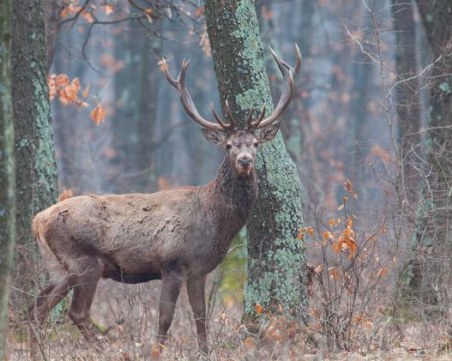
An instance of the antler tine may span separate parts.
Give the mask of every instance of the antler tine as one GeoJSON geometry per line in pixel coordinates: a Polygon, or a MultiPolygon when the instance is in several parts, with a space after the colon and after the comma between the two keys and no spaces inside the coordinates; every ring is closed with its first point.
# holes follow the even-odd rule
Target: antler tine
{"type": "Polygon", "coordinates": [[[262,110],[260,114],[259,115],[256,120],[249,123],[248,128],[251,129],[256,128],[259,124],[264,118],[265,117],[266,109],[265,105],[264,105],[262,110]]]}
{"type": "Polygon", "coordinates": [[[169,72],[169,66],[167,62],[166,58],[162,58],[163,66],[162,68],[166,78],[171,85],[177,89],[178,87],[178,81],[175,81],[177,80],[173,78],[169,72]]]}
{"type": "MultiPolygon", "coordinates": [[[[203,127],[208,129],[217,130],[224,130],[223,123],[216,124],[202,117],[199,113],[196,107],[193,102],[192,98],[188,90],[185,85],[185,79],[186,71],[189,65],[189,60],[184,59],[181,65],[181,69],[177,80],[172,77],[168,70],[168,66],[164,66],[164,72],[166,77],[170,84],[178,90],[181,103],[184,109],[191,118],[203,127]]],[[[166,63],[165,59],[162,60],[166,63]]]]}
{"type": "Polygon", "coordinates": [[[251,129],[252,128],[253,120],[253,116],[255,111],[256,110],[252,109],[251,110],[248,117],[247,122],[247,128],[251,129]]]}
{"type": "Polygon", "coordinates": [[[231,111],[229,105],[228,100],[225,100],[225,106],[226,114],[228,118],[229,122],[228,127],[230,129],[234,129],[235,127],[235,122],[231,111]]]}
{"type": "Polygon", "coordinates": [[[264,119],[258,118],[253,124],[253,128],[261,128],[266,126],[270,124],[276,120],[285,110],[288,106],[291,100],[294,90],[294,74],[296,75],[300,69],[301,65],[301,53],[297,45],[296,48],[296,61],[295,68],[293,68],[285,62],[283,60],[279,59],[275,52],[270,47],[270,50],[280,70],[283,75],[283,80],[286,84],[283,88],[280,98],[275,109],[272,114],[268,117],[264,119]]]}
{"type": "Polygon", "coordinates": [[[220,126],[225,129],[227,129],[231,126],[228,124],[227,124],[219,117],[214,108],[213,104],[212,102],[210,106],[211,110],[211,111],[215,119],[220,126]]]}
{"type": "Polygon", "coordinates": [[[296,62],[293,73],[294,78],[298,73],[301,67],[302,61],[302,55],[300,50],[297,44],[295,44],[296,58],[296,62]]]}

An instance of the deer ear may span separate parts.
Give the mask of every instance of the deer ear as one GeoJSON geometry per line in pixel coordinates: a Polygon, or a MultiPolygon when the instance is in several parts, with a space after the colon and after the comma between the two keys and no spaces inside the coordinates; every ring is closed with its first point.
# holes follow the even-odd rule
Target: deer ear
{"type": "Polygon", "coordinates": [[[221,146],[224,145],[225,141],[226,141],[226,137],[223,131],[219,130],[210,129],[206,128],[202,128],[201,130],[205,138],[212,144],[221,146]]]}
{"type": "Polygon", "coordinates": [[[272,140],[275,136],[277,133],[279,129],[279,123],[273,123],[263,128],[258,132],[257,136],[257,140],[261,143],[268,142],[272,140]]]}

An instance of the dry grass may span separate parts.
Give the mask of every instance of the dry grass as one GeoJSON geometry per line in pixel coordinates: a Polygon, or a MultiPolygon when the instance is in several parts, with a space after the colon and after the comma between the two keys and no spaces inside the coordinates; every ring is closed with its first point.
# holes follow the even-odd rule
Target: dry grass
{"type": "MultiPolygon", "coordinates": [[[[311,327],[299,326],[280,317],[269,317],[262,325],[260,335],[250,335],[240,321],[241,310],[237,304],[231,304],[227,307],[217,302],[209,324],[210,328],[209,343],[212,351],[209,360],[380,360],[452,360],[451,340],[445,329],[446,324],[436,323],[414,322],[406,324],[402,328],[386,327],[386,344],[358,345],[351,351],[327,352],[326,347],[318,341],[322,339],[311,327]]],[[[122,361],[151,359],[152,343],[156,332],[157,304],[159,289],[159,281],[137,286],[126,286],[110,281],[101,281],[92,310],[93,319],[103,325],[112,327],[102,344],[104,349],[99,352],[85,341],[66,315],[46,324],[46,336],[42,342],[42,348],[47,360],[115,360],[122,361]]],[[[195,329],[185,290],[179,299],[168,345],[160,355],[160,360],[195,360],[200,359],[197,349],[195,329]]],[[[8,344],[8,361],[29,360],[29,352],[25,337],[20,338],[17,329],[11,333],[8,344]]]]}

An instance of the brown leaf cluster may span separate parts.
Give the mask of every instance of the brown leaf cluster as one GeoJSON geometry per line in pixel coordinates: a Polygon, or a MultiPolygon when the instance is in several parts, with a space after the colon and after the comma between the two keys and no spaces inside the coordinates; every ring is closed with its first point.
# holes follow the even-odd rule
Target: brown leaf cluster
{"type": "MultiPolygon", "coordinates": [[[[90,105],[87,100],[90,93],[90,86],[88,85],[82,91],[79,78],[74,78],[71,80],[67,74],[51,74],[48,78],[49,99],[52,100],[58,99],[63,105],[75,105],[81,108],[85,108],[90,105]]],[[[107,114],[105,108],[99,103],[97,103],[90,113],[91,120],[97,125],[101,124],[105,119],[107,114]]]]}
{"type": "MultiPolygon", "coordinates": [[[[87,10],[87,8],[79,4],[78,0],[66,0],[64,4],[60,13],[60,17],[63,19],[68,19],[80,15],[83,19],[89,23],[94,23],[95,19],[91,12],[87,10]]],[[[90,9],[94,9],[97,7],[91,3],[90,9]]],[[[107,14],[107,10],[106,11],[107,14]]]]}
{"type": "Polygon", "coordinates": [[[332,246],[333,250],[337,253],[348,251],[350,259],[354,257],[357,251],[357,244],[355,238],[356,237],[355,232],[353,228],[353,218],[349,216],[345,229],[341,233],[338,238],[336,242],[333,242],[332,246]]]}

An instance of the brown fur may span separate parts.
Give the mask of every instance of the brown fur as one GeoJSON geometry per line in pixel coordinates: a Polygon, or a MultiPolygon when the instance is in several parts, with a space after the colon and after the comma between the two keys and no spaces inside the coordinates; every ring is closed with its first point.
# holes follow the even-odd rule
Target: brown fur
{"type": "Polygon", "coordinates": [[[228,153],[221,166],[215,180],[204,186],[196,187],[185,187],[149,194],[99,195],[88,195],[73,197],[52,206],[36,215],[33,221],[33,232],[38,240],[43,257],[50,273],[50,280],[31,308],[31,320],[38,324],[43,322],[52,308],[73,288],[74,294],[69,313],[71,318],[88,340],[95,341],[95,331],[89,317],[89,312],[99,278],[108,278],[125,283],[137,283],[162,278],[160,302],[158,341],[164,343],[173,316],[174,308],[182,283],[186,282],[190,302],[195,316],[200,350],[207,352],[204,290],[205,276],[223,260],[229,248],[231,241],[244,225],[257,196],[257,187],[254,166],[257,144],[272,139],[278,130],[278,126],[273,125],[264,131],[239,130],[233,131],[203,130],[207,139],[213,143],[224,147],[228,153]]]}

